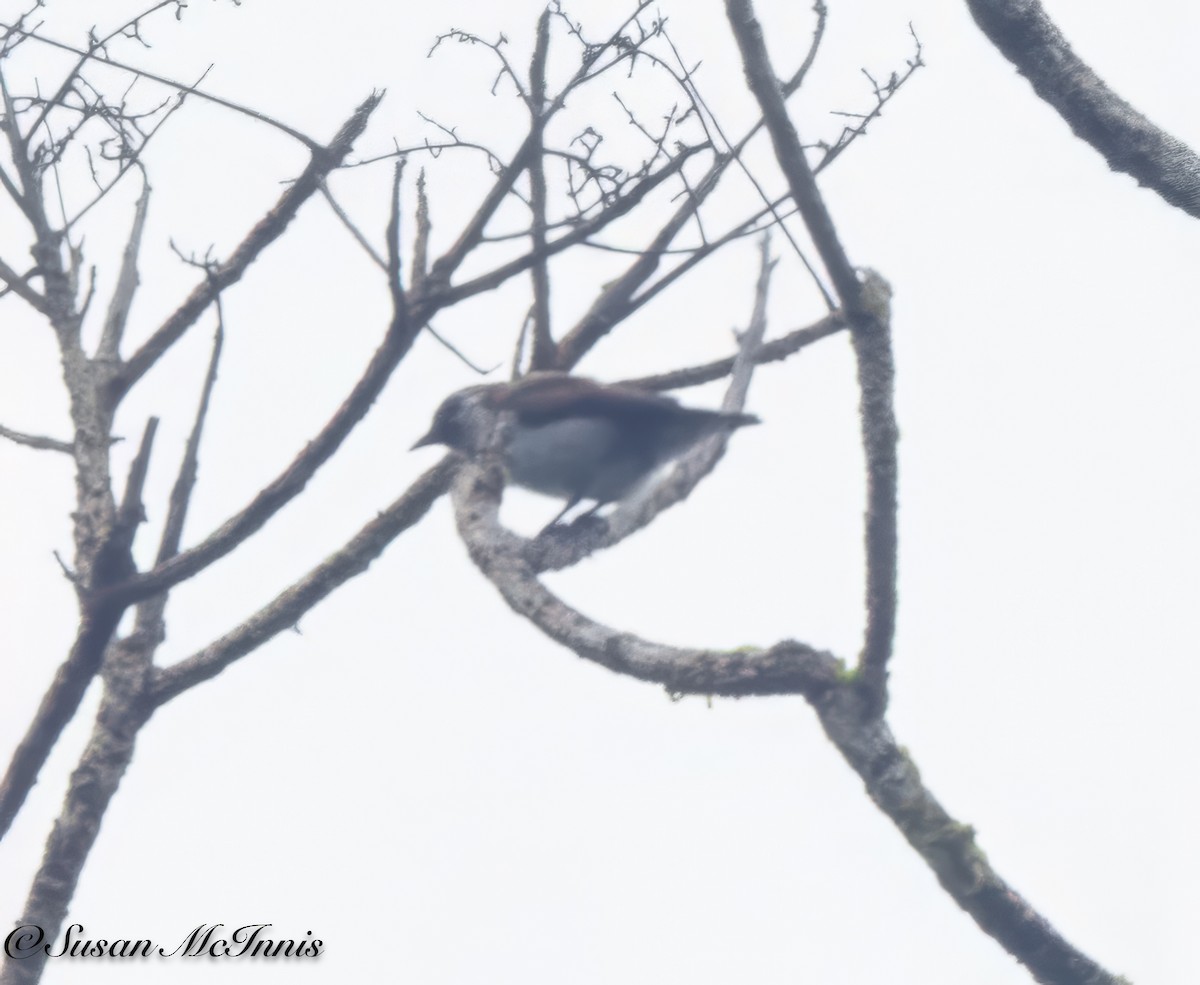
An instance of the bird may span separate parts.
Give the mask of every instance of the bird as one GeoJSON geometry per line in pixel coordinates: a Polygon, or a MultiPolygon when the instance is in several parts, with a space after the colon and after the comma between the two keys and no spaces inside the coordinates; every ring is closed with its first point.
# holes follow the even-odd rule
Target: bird
{"type": "Polygon", "coordinates": [[[500,415],[509,415],[510,426],[499,450],[510,483],[567,501],[547,529],[554,526],[582,500],[596,502],[583,516],[590,516],[607,503],[624,499],[659,468],[687,451],[701,439],[760,422],[755,415],[685,407],[668,396],[627,384],[606,384],[560,372],[538,371],[512,382],[471,386],[447,396],[436,411],[430,429],[412,447],[443,445],[471,457],[484,450],[500,415]]]}

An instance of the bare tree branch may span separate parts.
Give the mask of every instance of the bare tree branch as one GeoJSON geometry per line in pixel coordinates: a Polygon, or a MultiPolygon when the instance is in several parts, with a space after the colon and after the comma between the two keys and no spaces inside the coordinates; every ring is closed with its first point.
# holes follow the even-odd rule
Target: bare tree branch
{"type": "Polygon", "coordinates": [[[393,171],[392,193],[386,238],[387,242],[387,265],[388,285],[393,307],[393,324],[408,325],[410,317],[409,306],[402,279],[401,208],[401,186],[405,160],[401,158],[396,161],[393,171]]]}
{"type": "MultiPolygon", "coordinates": [[[[574,226],[571,231],[548,243],[546,247],[546,255],[553,255],[586,240],[631,211],[645,199],[652,191],[678,172],[692,155],[707,148],[691,147],[680,151],[672,162],[639,182],[629,191],[596,215],[574,226]]],[[[449,306],[474,295],[493,289],[512,277],[530,268],[536,256],[530,253],[498,266],[488,273],[452,286],[437,286],[437,282],[428,285],[427,302],[440,308],[449,306]]]]}
{"type": "Polygon", "coordinates": [[[1036,980],[1047,985],[1129,985],[1126,979],[1111,974],[1064,939],[1016,890],[997,874],[983,850],[976,843],[974,829],[952,817],[925,786],[908,752],[897,743],[885,720],[873,714],[870,697],[852,682],[844,682],[822,693],[806,693],[826,733],[861,779],[871,799],[892,821],[936,875],[943,888],[980,927],[1028,968],[1036,980]]]}
{"type": "MultiPolygon", "coordinates": [[[[40,126],[44,125],[51,110],[58,106],[64,105],[64,99],[82,70],[90,60],[104,61],[103,57],[97,55],[109,42],[138,25],[141,20],[168,6],[177,6],[177,0],[161,0],[157,4],[143,11],[101,39],[91,39],[88,50],[74,52],[80,56],[73,68],[65,74],[56,92],[44,101],[42,109],[27,131],[30,135],[34,134],[40,126]]],[[[7,30],[23,34],[28,38],[45,42],[45,40],[30,32],[24,32],[18,26],[7,30]]]]}
{"type": "Polygon", "coordinates": [[[459,531],[475,564],[496,587],[508,605],[547,636],[599,665],[644,681],[661,684],[673,693],[740,696],[821,692],[834,684],[840,672],[838,663],[831,655],[790,640],[765,650],[716,651],[678,648],[657,644],[595,622],[563,603],[538,580],[523,551],[525,541],[500,526],[497,514],[503,482],[500,466],[465,462],[452,488],[459,531]]]}
{"type": "Polygon", "coordinates": [[[662,254],[715,187],[729,159],[720,157],[700,183],[692,196],[686,198],[655,236],[643,254],[636,259],[622,275],[607,285],[583,317],[558,343],[556,368],[566,370],[572,369],[592,347],[628,315],[633,294],[657,271],[662,259],[662,254]]]}
{"type": "MultiPolygon", "coordinates": [[[[673,268],[629,299],[621,317],[628,317],[713,254],[728,244],[752,234],[782,223],[784,216],[779,215],[777,208],[785,199],[779,199],[769,203],[757,212],[730,229],[724,234],[688,251],[689,255],[673,268]],[[770,213],[773,217],[769,226],[758,226],[757,222],[770,213]]],[[[672,252],[664,249],[663,254],[672,252]]]]}
{"type": "Polygon", "coordinates": [[[886,705],[886,662],[891,649],[895,611],[895,425],[891,393],[893,368],[888,330],[890,290],[877,274],[860,281],[844,253],[802,151],[799,138],[784,109],[782,95],[749,0],[726,0],[727,13],[743,58],[749,86],[760,104],[782,169],[847,313],[859,366],[864,440],[868,470],[868,627],[858,675],[813,701],[827,733],[864,781],[873,799],[892,819],[935,872],[944,887],[978,924],[1028,967],[1039,981],[1058,983],[1116,983],[1116,979],[1070,945],[988,866],[969,828],[954,821],[922,786],[913,763],[896,745],[882,718],[886,705]]]}
{"type": "Polygon", "coordinates": [[[547,250],[547,191],[544,164],[544,113],[546,89],[546,63],[548,54],[550,10],[546,8],[538,19],[536,42],[530,69],[530,94],[531,132],[536,142],[529,166],[531,211],[532,215],[531,237],[533,262],[531,268],[533,292],[532,344],[529,366],[531,370],[547,369],[554,365],[556,353],[550,325],[550,288],[547,250]]]}
{"type": "Polygon", "coordinates": [[[132,543],[132,531],[146,518],[142,497],[145,480],[148,474],[149,462],[159,419],[151,417],[147,422],[139,450],[132,463],[120,506],[117,515],[117,523],[128,531],[127,539],[132,543]]]}
{"type": "MultiPolygon", "coordinates": [[[[495,182],[457,240],[445,254],[433,263],[428,275],[431,293],[448,298],[450,280],[468,254],[482,241],[486,227],[507,195],[511,192],[519,175],[528,168],[539,140],[536,133],[531,130],[495,182]]],[[[539,115],[543,126],[563,108],[569,95],[589,81],[639,53],[639,46],[626,39],[623,32],[654,0],[640,0],[634,10],[603,43],[586,44],[581,66],[539,115]],[[612,60],[596,67],[602,56],[615,49],[617,53],[612,60]]],[[[474,37],[458,31],[461,40],[469,40],[474,37]]],[[[521,94],[527,101],[528,97],[522,90],[521,94]]],[[[494,51],[498,46],[488,44],[494,51]]]]}
{"type": "Polygon", "coordinates": [[[59,667],[36,712],[32,722],[14,752],[0,786],[0,840],[6,834],[25,800],[57,739],[78,708],[85,692],[97,671],[120,618],[120,610],[110,606],[85,614],[67,659],[59,667]]]}
{"type": "MultiPolygon", "coordinates": [[[[49,941],[59,933],[86,859],[98,835],[103,817],[133,754],[136,736],[152,710],[143,693],[148,678],[146,654],[117,645],[109,659],[114,671],[106,675],[106,688],[89,742],[71,778],[64,806],[50,834],[43,857],[25,905],[21,925],[40,927],[49,941]]],[[[34,985],[40,978],[49,949],[32,948],[21,960],[6,959],[0,979],[6,985],[34,985]]]]}
{"type": "Polygon", "coordinates": [[[135,292],[139,284],[137,262],[148,209],[148,203],[151,189],[147,180],[139,198],[130,235],[124,251],[120,270],[96,354],[97,359],[115,362],[119,357],[119,350],[135,292]]]}
{"type": "Polygon", "coordinates": [[[858,667],[861,679],[880,711],[887,701],[887,665],[892,653],[897,611],[898,546],[898,429],[894,408],[894,363],[891,346],[890,287],[875,271],[865,271],[860,298],[871,312],[870,317],[859,317],[852,323],[850,335],[856,358],[860,396],[860,416],[867,477],[867,507],[865,523],[867,624],[858,667]]]}
{"type": "MultiPolygon", "coordinates": [[[[683,501],[716,466],[724,455],[730,434],[717,434],[698,444],[676,462],[662,480],[624,501],[598,526],[592,518],[584,518],[566,528],[552,526],[526,545],[524,557],[534,571],[559,570],[571,566],[597,550],[611,547],[648,525],[663,511],[683,501]]],[[[771,274],[775,265],[769,258],[767,238],[764,234],[759,277],[755,289],[753,310],[749,324],[739,341],[739,350],[730,367],[730,380],[722,405],[723,412],[736,413],[743,408],[767,324],[766,311],[771,274]]]]}
{"type": "Polygon", "coordinates": [[[332,195],[326,181],[322,180],[320,184],[321,193],[335,215],[355,240],[381,270],[387,271],[387,263],[371,244],[332,195]]]}
{"type": "MultiPolygon", "coordinates": [[[[424,277],[424,247],[429,233],[427,212],[428,204],[424,197],[423,172],[418,181],[417,237],[415,243],[410,287],[419,293],[419,283],[424,277]]],[[[322,182],[321,193],[337,217],[371,259],[386,275],[389,271],[388,261],[378,253],[333,197],[326,183],[322,182]]],[[[482,374],[486,372],[469,359],[465,354],[435,329],[431,323],[425,323],[424,330],[472,371],[482,374]]],[[[393,210],[398,209],[399,179],[398,173],[394,178],[393,210]]],[[[398,268],[395,275],[399,279],[398,268]]]]}
{"type": "Polygon", "coordinates": [[[41,294],[29,286],[28,279],[32,274],[22,276],[0,258],[0,278],[5,284],[8,290],[20,297],[28,303],[36,310],[44,315],[49,313],[49,307],[47,299],[41,294]]]}
{"type": "Polygon", "coordinates": [[[789,693],[803,695],[814,708],[827,735],[863,781],[869,796],[895,824],[935,873],[943,887],[982,928],[1030,968],[1037,980],[1055,985],[1119,985],[1120,981],[1065,941],[993,868],[975,841],[973,829],[951,817],[927,789],[910,757],[896,742],[886,722],[868,709],[869,696],[845,673],[844,665],[835,656],[789,640],[768,648],[729,652],[678,649],[654,643],[597,623],[564,604],[538,581],[524,554],[521,540],[499,526],[497,513],[502,481],[496,466],[466,464],[453,487],[458,526],[473,561],[501,593],[507,604],[548,636],[580,656],[627,676],[664,685],[673,693],[732,696],[789,693]]]}
{"type": "Polygon", "coordinates": [[[215,676],[239,658],[252,652],[276,634],[295,625],[298,619],[350,578],[366,571],[371,562],[402,532],[420,520],[431,506],[447,489],[459,466],[458,456],[448,456],[416,480],[404,494],[363,528],[342,547],[240,625],[192,656],[156,673],[152,691],[153,704],[161,705],[186,690],[215,676]]]}
{"type": "Polygon", "coordinates": [[[771,694],[802,694],[814,708],[827,735],[859,775],[873,801],[889,816],[934,872],[945,889],[978,924],[1032,970],[1038,981],[1063,985],[1119,985],[1119,981],[1065,941],[1016,891],[1000,878],[975,842],[973,829],[950,816],[922,783],[917,769],[872,705],[872,699],[835,656],[789,640],[770,647],[728,652],[667,647],[597,623],[563,603],[538,580],[524,540],[501,528],[497,513],[504,480],[498,462],[466,462],[452,487],[458,528],[473,561],[500,592],[507,604],[549,637],[582,657],[618,673],[666,686],[671,693],[732,696],[771,694]]]}
{"type": "Polygon", "coordinates": [[[767,307],[771,277],[777,261],[770,258],[770,232],[763,232],[760,242],[760,270],[755,290],[753,309],[748,327],[740,336],[738,348],[730,373],[730,382],[722,402],[722,411],[729,413],[740,412],[744,407],[754,370],[759,363],[756,355],[761,348],[767,330],[767,307]]]}
{"type": "Polygon", "coordinates": [[[834,225],[817,188],[797,134],[788,116],[781,87],[769,61],[760,25],[754,16],[749,0],[726,0],[726,11],[742,56],[748,85],[763,112],[764,120],[789,188],[837,293],[841,308],[852,317],[858,313],[859,284],[853,268],[842,247],[834,225]]]}
{"type": "MultiPolygon", "coordinates": [[[[688,73],[685,85],[702,115],[706,114],[721,143],[728,149],[729,156],[738,166],[775,219],[780,230],[809,275],[829,310],[834,310],[837,306],[819,275],[777,211],[776,206],[756,176],[743,159],[743,152],[750,140],[766,122],[765,116],[754,124],[743,138],[735,144],[728,137],[716,116],[709,107],[688,73]]],[[[664,30],[664,35],[682,68],[683,64],[682,57],[664,30]]],[[[782,89],[781,102],[790,94],[786,89],[782,89]]],[[[818,27],[822,26],[818,15],[818,27]]],[[[713,145],[720,146],[715,140],[713,145]]]]}
{"type": "Polygon", "coordinates": [[[527,168],[537,143],[535,135],[531,134],[526,137],[509,163],[498,176],[474,215],[450,249],[433,263],[428,273],[429,291],[448,294],[450,280],[468,254],[479,245],[486,227],[522,172],[527,168]]]}
{"type": "Polygon", "coordinates": [[[428,257],[429,241],[432,229],[426,186],[425,171],[422,167],[418,174],[416,186],[417,195],[416,232],[411,263],[410,286],[414,293],[424,294],[424,284],[428,271],[428,257]]]}
{"type": "Polygon", "coordinates": [[[1180,140],[1162,130],[1113,92],[1074,51],[1037,0],[967,0],[967,4],[980,29],[1031,84],[1037,94],[1057,111],[1079,137],[1094,147],[1106,160],[1111,169],[1132,175],[1140,184],[1154,189],[1166,202],[1200,218],[1200,156],[1180,140]]]}
{"type": "Polygon", "coordinates": [[[793,75],[782,87],[785,98],[791,95],[801,87],[814,62],[824,37],[828,12],[826,4],[821,0],[815,0],[812,8],[816,16],[816,23],[808,51],[804,59],[793,75]]]}
{"type": "Polygon", "coordinates": [[[365,128],[370,116],[382,98],[380,94],[372,94],[354,112],[327,147],[317,147],[308,166],[286,190],[275,205],[246,236],[227,261],[215,267],[203,283],[199,284],[188,298],[124,364],[112,382],[111,400],[114,406],[121,398],[191,326],[218,293],[239,280],[249,266],[263,250],[282,234],[305,201],[318,191],[325,176],[339,165],[365,128]]]}
{"type": "Polygon", "coordinates": [[[17,124],[18,114],[8,87],[2,64],[0,64],[0,95],[3,99],[5,120],[13,122],[3,128],[20,185],[20,189],[9,187],[12,183],[6,176],[5,187],[30,223],[39,241],[49,235],[50,230],[43,207],[41,192],[41,181],[29,155],[28,143],[17,124]]]}
{"type": "MultiPolygon", "coordinates": [[[[759,364],[783,360],[806,346],[846,329],[847,325],[840,313],[833,312],[812,325],[796,329],[779,338],[762,344],[753,354],[754,361],[759,364]]],[[[731,356],[702,365],[621,381],[625,385],[656,391],[672,390],[701,385],[727,376],[732,371],[736,357],[731,356]]]]}
{"type": "Polygon", "coordinates": [[[868,288],[859,278],[843,248],[804,153],[800,137],[787,115],[782,90],[769,60],[760,26],[749,0],[726,0],[727,15],[742,56],[748,85],[759,104],[780,165],[797,206],[834,285],[852,330],[859,375],[863,442],[867,468],[867,518],[865,536],[867,571],[867,624],[860,663],[861,683],[872,696],[873,705],[880,714],[887,705],[887,664],[892,652],[896,614],[898,556],[896,515],[898,459],[896,449],[898,435],[893,406],[893,365],[888,318],[890,289],[878,276],[868,288]]]}
{"type": "MultiPolygon", "coordinates": [[[[124,608],[98,602],[93,594],[85,594],[81,625],[68,657],[58,669],[25,735],[16,749],[0,786],[0,839],[7,832],[63,730],[76,712],[89,684],[99,670],[107,648],[124,608]]],[[[149,418],[139,450],[131,465],[121,505],[107,540],[97,551],[91,586],[83,586],[86,590],[103,583],[105,579],[120,577],[134,570],[131,550],[135,530],[144,518],[142,495],[158,419],[149,418]]]]}
{"type": "MultiPolygon", "coordinates": [[[[175,482],[170,493],[168,510],[155,563],[160,565],[178,553],[182,537],[182,533],[197,477],[199,448],[213,389],[215,385],[224,338],[223,318],[219,317],[217,329],[214,334],[210,360],[203,384],[192,429],[189,434],[175,482]]],[[[220,301],[218,296],[217,305],[219,316],[221,310],[220,301]]]]}
{"type": "Polygon", "coordinates": [[[0,425],[0,436],[21,445],[41,450],[49,450],[70,454],[74,451],[72,443],[46,437],[26,434],[0,425]]]}
{"type": "Polygon", "coordinates": [[[257,493],[250,503],[194,547],[180,553],[147,572],[109,590],[108,595],[113,601],[127,605],[163,591],[200,571],[228,553],[259,529],[289,501],[299,494],[316,471],[334,454],[345,438],[366,413],[400,361],[407,353],[420,326],[409,321],[406,307],[402,306],[395,314],[383,341],[346,399],[318,434],[296,457],[284,471],[257,493]]]}
{"type": "Polygon", "coordinates": [[[242,105],[205,92],[196,88],[166,77],[160,76],[145,70],[98,54],[94,51],[87,51],[24,29],[18,25],[11,25],[0,22],[0,29],[82,57],[89,58],[96,62],[167,86],[179,92],[192,95],[258,121],[282,132],[303,144],[316,155],[322,151],[321,145],[308,136],[265,114],[242,105]]]}
{"type": "Polygon", "coordinates": [[[866,113],[840,111],[834,114],[859,120],[855,125],[845,127],[833,144],[829,145],[822,141],[817,145],[825,151],[820,160],[813,168],[813,173],[817,174],[830,165],[850,146],[858,139],[866,135],[869,123],[882,116],[885,106],[896,96],[917,70],[925,65],[922,56],[923,49],[919,38],[910,23],[910,31],[915,44],[915,55],[907,61],[905,71],[901,74],[893,72],[885,83],[880,83],[865,69],[861,70],[872,85],[875,105],[866,113]]]}
{"type": "MultiPolygon", "coordinates": [[[[180,92],[172,105],[161,117],[151,131],[140,136],[140,141],[136,147],[121,155],[121,164],[116,174],[99,189],[98,193],[76,211],[63,225],[64,232],[71,230],[117,186],[125,175],[135,166],[144,172],[142,160],[150,141],[158,134],[169,119],[182,108],[187,92],[180,92]]],[[[197,87],[211,69],[210,65],[193,85],[197,87]]]]}

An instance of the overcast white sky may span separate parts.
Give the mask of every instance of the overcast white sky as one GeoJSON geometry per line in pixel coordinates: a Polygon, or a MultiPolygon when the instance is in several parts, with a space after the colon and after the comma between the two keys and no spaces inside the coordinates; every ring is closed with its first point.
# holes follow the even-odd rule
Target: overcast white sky
{"type": "MultiPolygon", "coordinates": [[[[446,502],[287,635],[162,710],[146,729],[85,871],[69,915],[93,936],[178,941],[200,923],[272,923],[277,936],[319,936],[327,948],[317,961],[49,963],[46,982],[337,982],[358,979],[427,983],[904,982],[1007,985],[1030,977],[961,913],[866,795],[801,700],[683,701],[580,661],[513,616],[466,558],[446,502]]],[[[821,182],[849,255],[893,284],[901,451],[901,610],[893,672],[892,726],[950,813],[975,827],[991,862],[1070,940],[1114,972],[1166,985],[1196,981],[1200,806],[1196,793],[1200,396],[1195,290],[1200,228],[1082,145],[979,34],[961,1],[832,0],[826,48],[791,110],[806,140],[837,135],[836,111],[870,105],[860,66],[885,76],[911,55],[911,19],[929,64],[821,182]]],[[[736,435],[726,461],[689,501],[631,540],[548,582],[588,615],[666,643],[737,646],[794,637],[852,658],[861,633],[861,470],[853,367],[846,338],[836,337],[757,374],[748,404],[766,423],[736,435]]],[[[535,0],[314,4],[194,0],[182,20],[155,20],[138,63],[187,80],[214,64],[204,85],[325,140],[373,88],[388,89],[359,156],[422,140],[421,110],[483,142],[510,148],[522,116],[482,49],[454,46],[426,60],[434,36],[453,26],[511,38],[516,63],[527,65],[535,0]]],[[[226,300],[227,337],[187,540],[198,541],[289,460],[341,400],[383,332],[389,303],[382,277],[317,199],[226,300]]],[[[446,352],[423,338],[360,429],[305,493],[245,548],[176,592],[162,661],[182,659],[262,604],[394,498],[437,454],[406,451],[443,395],[476,380],[446,352]]],[[[194,103],[167,126],[148,159],[155,188],[132,334],[149,332],[193,282],[166,246],[224,255],[305,161],[295,144],[230,112],[194,103]]],[[[71,477],[66,459],[0,443],[4,681],[0,696],[0,751],[15,746],[74,632],[74,599],[51,554],[70,552],[71,477]]],[[[1126,99],[1193,147],[1200,146],[1192,73],[1200,9],[1181,2],[1047,4],[1078,52],[1126,99]]],[[[726,356],[751,307],[756,247],[747,241],[643,312],[580,367],[604,380],[726,356]]],[[[9,297],[0,306],[0,424],[65,438],[68,427],[51,334],[9,297]]],[[[179,347],[130,399],[116,430],[134,437],[149,413],[163,417],[147,504],[158,523],[203,373],[212,322],[179,347]]],[[[93,693],[0,850],[0,918],[16,920],[95,708],[93,693]]],[[[729,132],[740,132],[752,111],[720,4],[663,3],[676,39],[729,132]]],[[[437,326],[486,366],[506,362],[529,295],[524,281],[439,319],[437,326]]],[[[436,248],[444,248],[483,192],[477,162],[444,155],[429,167],[436,248]]],[[[618,267],[612,256],[590,254],[552,271],[555,319],[568,326],[618,267]]],[[[789,74],[808,44],[812,17],[804,4],[758,0],[777,68],[789,74]]],[[[338,174],[333,187],[361,225],[382,242],[389,167],[338,174]]],[[[770,312],[772,335],[817,319],[821,301],[785,251],[770,312]]],[[[131,209],[116,197],[86,234],[104,289],[131,209]]],[[[73,42],[99,15],[91,2],[50,0],[45,32],[73,42]]],[[[629,138],[604,84],[571,104],[572,120],[604,119],[614,145],[629,138]]],[[[511,493],[505,517],[532,532],[558,509],[552,501],[511,493]]],[[[612,23],[611,3],[581,0],[568,7],[596,35],[612,23]]],[[[0,214],[0,256],[23,258],[12,210],[0,214]]],[[[721,390],[704,387],[682,399],[715,407],[721,390]]],[[[779,189],[764,145],[756,173],[779,189]]],[[[62,62],[47,54],[35,72],[50,81],[62,62]]],[[[136,7],[104,4],[114,23],[136,7]]],[[[0,0],[7,21],[24,5],[0,0]]]]}

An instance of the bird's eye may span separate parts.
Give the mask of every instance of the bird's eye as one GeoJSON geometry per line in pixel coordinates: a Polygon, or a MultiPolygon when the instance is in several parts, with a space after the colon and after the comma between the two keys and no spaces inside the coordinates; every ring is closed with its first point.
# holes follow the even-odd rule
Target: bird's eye
{"type": "Polygon", "coordinates": [[[444,417],[438,421],[438,431],[447,446],[460,449],[465,446],[466,432],[461,407],[456,405],[447,409],[444,417]]]}

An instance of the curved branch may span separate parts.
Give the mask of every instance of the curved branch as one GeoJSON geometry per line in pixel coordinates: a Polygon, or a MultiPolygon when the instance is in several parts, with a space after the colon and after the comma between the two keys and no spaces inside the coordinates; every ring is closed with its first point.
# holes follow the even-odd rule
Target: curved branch
{"type": "Polygon", "coordinates": [[[1195,217],[1200,217],[1200,156],[1180,140],[1161,129],[1116,94],[1078,56],[1036,0],[966,0],[978,27],[1010,62],[1029,80],[1037,94],[1060,114],[1077,136],[1091,145],[1104,157],[1111,169],[1130,174],[1142,185],[1153,189],[1162,199],[1195,217]]]}
{"type": "Polygon", "coordinates": [[[865,539],[867,578],[866,602],[867,624],[860,666],[876,712],[881,714],[887,703],[887,663],[892,653],[897,603],[897,430],[893,404],[893,369],[888,306],[891,290],[877,273],[861,279],[846,254],[804,153],[800,138],[786,111],[783,92],[769,60],[761,28],[749,0],[726,0],[727,14],[741,53],[748,85],[759,104],[781,169],[810,235],[831,278],[850,325],[858,369],[863,444],[867,471],[867,509],[865,539]]]}
{"type": "Polygon", "coordinates": [[[979,926],[1031,970],[1038,981],[1060,985],[1119,985],[1120,981],[1067,942],[1034,908],[997,874],[976,842],[973,828],[954,819],[924,785],[912,759],[896,741],[884,719],[873,712],[872,699],[835,656],[794,641],[782,641],[769,648],[720,651],[669,647],[599,624],[563,603],[538,580],[523,552],[524,541],[500,527],[497,516],[503,476],[498,465],[466,463],[452,488],[459,532],[473,561],[497,588],[508,605],[554,641],[615,672],[665,686],[673,693],[730,696],[800,694],[813,706],[826,733],[864,783],[867,792],[932,869],[942,886],[979,926]]]}
{"type": "Polygon", "coordinates": [[[497,516],[504,481],[499,466],[466,461],[452,487],[458,529],[472,559],[514,611],[530,620],[546,635],[580,655],[614,671],[666,687],[671,693],[736,696],[803,693],[817,696],[835,684],[841,671],[841,664],[829,654],[790,640],[767,649],[750,648],[728,651],[677,648],[655,643],[595,622],[565,604],[541,584],[525,555],[525,541],[502,527],[497,516]]]}

